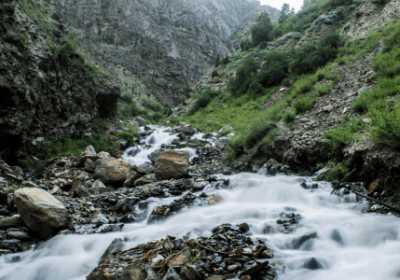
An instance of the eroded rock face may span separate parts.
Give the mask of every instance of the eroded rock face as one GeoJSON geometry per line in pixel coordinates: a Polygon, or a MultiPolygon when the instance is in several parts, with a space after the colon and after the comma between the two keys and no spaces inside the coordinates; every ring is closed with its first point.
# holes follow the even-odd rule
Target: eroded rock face
{"type": "Polygon", "coordinates": [[[145,1],[137,0],[124,1],[92,0],[83,0],[75,3],[68,0],[52,0],[53,5],[62,16],[63,21],[68,23],[73,34],[81,39],[93,58],[99,65],[103,66],[111,72],[116,83],[125,86],[127,90],[136,93],[140,92],[140,96],[154,97],[163,104],[171,107],[177,105],[180,99],[187,97],[187,88],[193,86],[209,69],[215,62],[217,56],[224,57],[230,50],[225,44],[244,22],[253,21],[262,10],[270,13],[272,20],[276,20],[279,15],[279,10],[266,6],[260,6],[259,2],[244,0],[189,0],[167,1],[149,0],[145,1]]]}
{"type": "MultiPolygon", "coordinates": [[[[103,118],[115,120],[118,116],[117,105],[119,94],[119,88],[106,85],[105,79],[97,77],[97,81],[92,77],[97,75],[85,63],[85,59],[77,53],[63,54],[56,55],[46,43],[51,41],[41,27],[24,11],[20,7],[18,1],[4,0],[0,6],[0,43],[1,52],[0,57],[0,96],[1,100],[0,105],[0,155],[11,163],[16,155],[22,155],[27,152],[29,147],[43,141],[45,136],[52,138],[60,138],[67,134],[74,136],[90,136],[93,132],[92,125],[96,118],[103,118]],[[71,67],[73,61],[80,62],[75,64],[71,67]]],[[[58,37],[57,42],[52,42],[53,46],[60,48],[66,35],[66,29],[59,18],[51,12],[42,15],[54,23],[54,27],[58,37]]]]}
{"type": "Polygon", "coordinates": [[[108,159],[101,159],[96,162],[95,174],[95,178],[101,180],[105,184],[109,184],[114,185],[121,184],[125,182],[127,178],[128,172],[131,168],[130,164],[118,159],[112,158],[108,159]]]}
{"type": "Polygon", "coordinates": [[[73,229],[67,209],[63,206],[64,205],[46,191],[36,188],[25,188],[17,190],[14,194],[15,198],[14,199],[19,213],[22,219],[27,226],[42,239],[46,239],[51,237],[61,230],[66,229],[73,229]]]}
{"type": "Polygon", "coordinates": [[[184,151],[170,150],[166,150],[168,151],[164,151],[156,161],[154,171],[157,178],[165,180],[170,179],[176,179],[181,178],[187,176],[189,169],[189,156],[188,152],[184,151]]]}

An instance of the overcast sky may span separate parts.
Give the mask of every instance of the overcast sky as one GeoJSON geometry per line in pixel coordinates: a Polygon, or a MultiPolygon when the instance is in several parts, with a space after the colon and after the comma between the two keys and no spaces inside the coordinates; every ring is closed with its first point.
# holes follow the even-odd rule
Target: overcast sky
{"type": "Polygon", "coordinates": [[[298,9],[299,10],[303,3],[303,0],[258,0],[260,1],[262,5],[268,5],[276,8],[280,10],[281,10],[283,4],[285,3],[289,4],[291,8],[294,7],[297,13],[298,9]]]}

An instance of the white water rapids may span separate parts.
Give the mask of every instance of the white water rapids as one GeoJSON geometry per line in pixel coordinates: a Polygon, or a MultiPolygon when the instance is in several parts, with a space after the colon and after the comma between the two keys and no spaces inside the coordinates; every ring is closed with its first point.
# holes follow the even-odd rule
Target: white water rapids
{"type": "MultiPolygon", "coordinates": [[[[305,190],[298,185],[301,177],[280,175],[272,177],[248,173],[225,176],[230,179],[230,186],[226,189],[216,190],[209,186],[204,191],[208,193],[219,193],[224,197],[224,201],[218,205],[189,208],[159,224],[147,225],[145,221],[138,223],[126,224],[122,232],[103,234],[57,236],[39,246],[36,250],[0,257],[0,280],[84,280],[91,270],[97,266],[100,257],[115,237],[128,240],[124,249],[149,241],[164,238],[168,235],[181,237],[190,233],[190,238],[211,235],[212,228],[223,223],[235,224],[245,222],[249,224],[253,238],[263,238],[274,253],[274,257],[269,263],[276,263],[278,279],[303,280],[340,280],[369,279],[377,280],[400,279],[400,220],[391,215],[361,214],[362,204],[355,202],[354,198],[345,203],[341,197],[330,195],[330,185],[326,183],[319,184],[319,188],[315,190],[305,190]],[[301,218],[298,229],[291,233],[280,231],[263,235],[263,227],[267,224],[277,229],[283,226],[276,223],[282,212],[300,214],[301,218]],[[291,243],[293,238],[316,231],[318,236],[300,249],[293,249],[291,243]],[[316,258],[322,265],[322,269],[312,270],[304,268],[304,262],[312,257],[316,258]],[[340,242],[333,240],[332,235],[335,230],[340,242]]],[[[133,158],[124,157],[131,164],[140,164],[147,160],[147,155],[164,144],[170,144],[175,137],[158,129],[154,134],[152,142],[153,148],[142,151],[133,158]]],[[[177,197],[154,199],[155,203],[150,203],[148,213],[158,205],[170,202],[177,197]]],[[[150,141],[151,135],[145,141],[150,141]]]]}

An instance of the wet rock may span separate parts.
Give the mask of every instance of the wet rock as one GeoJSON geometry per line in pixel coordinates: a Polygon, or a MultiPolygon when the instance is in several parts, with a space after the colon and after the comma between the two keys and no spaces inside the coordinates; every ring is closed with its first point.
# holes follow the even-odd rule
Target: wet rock
{"type": "Polygon", "coordinates": [[[84,165],[84,170],[90,172],[95,172],[96,162],[90,159],[87,159],[84,165]]]}
{"type": "Polygon", "coordinates": [[[106,216],[100,213],[96,213],[98,214],[94,214],[90,219],[90,223],[97,224],[105,224],[109,222],[109,220],[105,217],[106,216]]]}
{"type": "Polygon", "coordinates": [[[118,203],[113,207],[114,211],[125,213],[133,211],[135,209],[135,205],[140,201],[140,199],[136,197],[127,197],[118,201],[118,203]]]}
{"type": "Polygon", "coordinates": [[[320,181],[324,180],[328,173],[329,173],[329,169],[327,168],[323,168],[312,175],[312,180],[316,181],[320,181]]]}
{"type": "Polygon", "coordinates": [[[312,270],[321,269],[322,267],[321,263],[315,258],[311,258],[307,260],[306,260],[304,264],[304,268],[306,268],[312,270]]]}
{"type": "Polygon", "coordinates": [[[135,168],[130,168],[127,173],[127,176],[125,181],[123,185],[123,187],[129,187],[127,188],[134,186],[135,181],[141,176],[133,169],[135,168]]]}
{"type": "Polygon", "coordinates": [[[29,228],[32,231],[38,235],[41,239],[46,239],[52,236],[61,230],[66,229],[74,230],[74,228],[71,224],[67,209],[55,198],[44,190],[35,188],[24,188],[15,191],[15,202],[19,213],[24,222],[29,228]]]}
{"type": "Polygon", "coordinates": [[[191,136],[195,134],[195,131],[191,125],[186,125],[184,126],[183,126],[176,128],[176,131],[179,132],[184,133],[186,135],[191,136]]]}
{"type": "Polygon", "coordinates": [[[7,217],[5,218],[0,220],[0,228],[9,227],[16,227],[24,225],[24,223],[20,216],[21,215],[15,215],[11,217],[7,217]]]}
{"type": "Polygon", "coordinates": [[[209,205],[214,205],[218,204],[223,201],[223,197],[219,194],[211,194],[208,199],[208,201],[207,199],[209,205]]]}
{"type": "Polygon", "coordinates": [[[160,156],[162,151],[160,150],[158,151],[156,151],[148,155],[148,157],[154,164],[156,161],[160,156]]]}
{"type": "Polygon", "coordinates": [[[135,181],[134,185],[137,187],[145,185],[150,184],[157,181],[155,174],[149,174],[142,177],[135,181]]]}
{"type": "Polygon", "coordinates": [[[104,261],[107,256],[117,251],[122,249],[123,247],[123,243],[122,239],[118,238],[117,238],[112,241],[112,242],[103,254],[100,259],[100,262],[104,261]]]}
{"type": "Polygon", "coordinates": [[[343,241],[342,237],[339,231],[335,229],[332,232],[331,236],[333,240],[334,240],[338,243],[342,245],[344,244],[343,241]]]}
{"type": "Polygon", "coordinates": [[[110,158],[109,160],[105,159],[101,159],[96,162],[95,175],[94,177],[101,180],[103,183],[113,185],[123,184],[127,178],[127,174],[131,167],[128,163],[114,158],[110,158]]]}
{"type": "Polygon", "coordinates": [[[140,117],[137,117],[132,120],[135,122],[140,126],[145,126],[147,125],[147,121],[144,119],[140,117]]]}
{"type": "Polygon", "coordinates": [[[138,166],[137,165],[137,170],[139,173],[146,174],[150,174],[154,172],[154,168],[152,164],[148,162],[142,164],[138,166]]]}
{"type": "Polygon", "coordinates": [[[260,263],[245,270],[239,273],[239,276],[246,275],[252,275],[259,271],[268,265],[270,263],[267,261],[260,263]]]}
{"type": "Polygon", "coordinates": [[[371,195],[376,192],[380,190],[381,189],[380,182],[379,180],[372,182],[368,187],[368,195],[371,195]]]}
{"type": "Polygon", "coordinates": [[[94,194],[101,194],[106,192],[110,190],[103,184],[101,180],[97,180],[92,184],[91,189],[94,194]]]}
{"type": "Polygon", "coordinates": [[[315,232],[312,233],[303,235],[297,238],[294,238],[292,241],[292,247],[295,249],[299,249],[305,242],[309,240],[317,237],[317,233],[315,232]]]}
{"type": "Polygon", "coordinates": [[[134,146],[134,147],[129,148],[126,152],[128,156],[133,157],[137,155],[140,151],[139,147],[138,146],[134,146]]]}
{"type": "Polygon", "coordinates": [[[22,240],[26,239],[30,239],[31,237],[24,231],[16,229],[8,229],[6,233],[8,237],[17,239],[22,240]]]}
{"type": "Polygon", "coordinates": [[[189,154],[185,151],[168,150],[164,151],[156,161],[154,170],[155,174],[158,179],[166,180],[171,179],[178,179],[184,177],[188,175],[189,167],[189,154]]]}
{"type": "Polygon", "coordinates": [[[182,279],[173,268],[170,267],[167,272],[162,279],[163,280],[180,280],[182,279]]]}
{"type": "Polygon", "coordinates": [[[250,230],[250,228],[248,224],[246,223],[242,223],[237,225],[239,229],[240,232],[245,233],[250,230]]]}

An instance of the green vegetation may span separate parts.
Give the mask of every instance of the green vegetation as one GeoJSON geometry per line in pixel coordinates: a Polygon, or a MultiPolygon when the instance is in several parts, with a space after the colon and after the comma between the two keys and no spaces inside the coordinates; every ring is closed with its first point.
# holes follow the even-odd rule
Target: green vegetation
{"type": "Polygon", "coordinates": [[[170,109],[163,106],[157,101],[152,102],[147,98],[141,98],[141,104],[143,108],[141,108],[137,105],[136,101],[133,100],[134,96],[133,94],[124,92],[121,96],[120,101],[118,104],[118,110],[120,115],[120,119],[124,121],[130,120],[137,116],[141,116],[149,122],[153,124],[162,123],[170,112],[170,109]]]}
{"type": "Polygon", "coordinates": [[[339,50],[340,56],[353,56],[360,57],[368,54],[379,47],[382,40],[384,46],[381,52],[376,55],[373,60],[373,67],[377,74],[377,86],[363,91],[359,97],[352,103],[352,109],[365,114],[371,118],[371,125],[364,124],[361,119],[345,120],[342,125],[338,126],[329,133],[325,133],[325,137],[333,142],[334,149],[340,148],[361,137],[360,132],[365,132],[365,136],[376,142],[396,148],[400,148],[400,109],[399,104],[400,82],[400,22],[399,20],[395,20],[385,27],[377,30],[368,35],[365,39],[349,43],[339,50]]]}
{"type": "Polygon", "coordinates": [[[351,118],[347,116],[343,116],[343,123],[334,127],[331,131],[324,133],[324,137],[332,142],[334,150],[337,150],[347,145],[352,141],[360,138],[359,134],[362,130],[366,128],[366,126],[363,121],[361,117],[359,118],[351,118]]]}
{"type": "Polygon", "coordinates": [[[217,97],[220,93],[219,91],[213,90],[210,88],[206,88],[206,89],[202,91],[198,97],[198,98],[191,107],[187,114],[189,115],[193,115],[201,109],[207,107],[207,106],[213,99],[213,98],[217,97]]]}
{"type": "Polygon", "coordinates": [[[315,95],[313,94],[309,94],[311,95],[303,96],[298,98],[293,101],[292,106],[296,111],[297,114],[302,114],[306,111],[310,110],[313,106],[316,101],[317,101],[318,97],[315,95]]]}
{"type": "Polygon", "coordinates": [[[69,135],[65,135],[62,139],[46,139],[46,141],[37,144],[32,153],[37,157],[41,159],[50,159],[55,157],[66,156],[69,154],[76,156],[80,156],[81,152],[85,150],[86,146],[93,145],[96,151],[105,151],[109,153],[113,156],[116,156],[119,149],[119,144],[110,139],[112,138],[104,136],[106,125],[98,123],[94,126],[97,131],[93,136],[89,137],[77,138],[73,138],[69,135]]]}
{"type": "Polygon", "coordinates": [[[127,141],[129,146],[133,146],[135,142],[134,139],[139,137],[139,135],[134,132],[128,131],[123,131],[123,132],[116,134],[116,138],[117,137],[126,141],[127,141]]]}
{"type": "Polygon", "coordinates": [[[220,76],[219,75],[217,70],[216,70],[214,70],[211,75],[212,78],[220,76]]]}
{"type": "Polygon", "coordinates": [[[319,95],[323,95],[327,94],[330,90],[331,89],[331,85],[329,84],[321,84],[316,87],[316,89],[319,95]]]}
{"type": "Polygon", "coordinates": [[[269,34],[272,30],[273,26],[269,17],[268,13],[264,12],[263,12],[257,17],[256,22],[256,24],[252,26],[251,31],[252,38],[252,42],[253,46],[257,46],[258,45],[262,42],[267,41],[270,39],[269,34]]]}
{"type": "Polygon", "coordinates": [[[328,168],[329,170],[328,174],[326,175],[325,180],[331,182],[335,180],[340,180],[342,179],[349,173],[348,162],[344,161],[343,163],[336,163],[332,161],[330,161],[326,163],[321,163],[317,164],[317,168],[328,168]]]}

